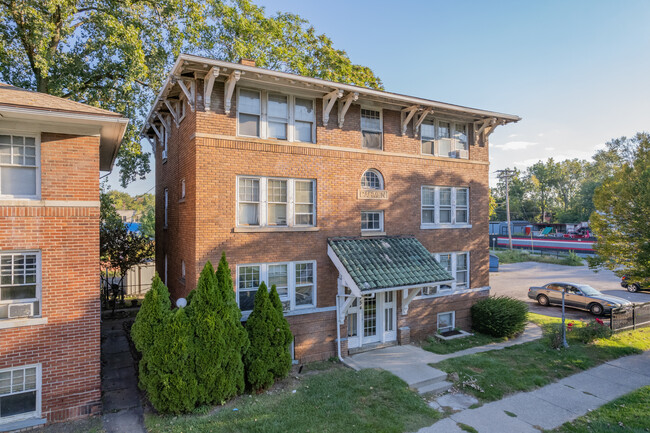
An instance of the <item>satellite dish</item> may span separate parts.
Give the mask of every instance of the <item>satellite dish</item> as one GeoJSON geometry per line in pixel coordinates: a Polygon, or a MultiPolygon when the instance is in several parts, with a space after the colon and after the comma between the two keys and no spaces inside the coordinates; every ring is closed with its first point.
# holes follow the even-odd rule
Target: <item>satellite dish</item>
{"type": "Polygon", "coordinates": [[[186,306],[187,306],[187,300],[184,298],[180,298],[176,300],[176,305],[178,308],[182,308],[186,306]]]}

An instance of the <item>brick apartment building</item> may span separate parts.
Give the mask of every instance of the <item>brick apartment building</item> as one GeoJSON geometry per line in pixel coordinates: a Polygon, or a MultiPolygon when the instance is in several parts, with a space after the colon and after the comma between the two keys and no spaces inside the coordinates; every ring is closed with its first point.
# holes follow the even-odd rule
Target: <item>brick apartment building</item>
{"type": "Polygon", "coordinates": [[[128,120],[115,113],[48,95],[0,84],[0,431],[7,431],[94,414],[101,411],[100,358],[99,244],[99,171],[111,169],[128,120]]]}
{"type": "Polygon", "coordinates": [[[253,296],[261,281],[277,285],[294,337],[294,358],[304,362],[389,344],[404,344],[441,330],[470,327],[469,307],[478,299],[489,295],[488,252],[488,137],[496,126],[518,121],[519,117],[258,68],[251,60],[237,64],[181,54],[153,106],[142,134],[151,140],[156,156],[156,268],[175,298],[186,296],[194,287],[205,261],[217,262],[224,250],[232,268],[239,305],[246,317],[253,305],[253,296]]]}

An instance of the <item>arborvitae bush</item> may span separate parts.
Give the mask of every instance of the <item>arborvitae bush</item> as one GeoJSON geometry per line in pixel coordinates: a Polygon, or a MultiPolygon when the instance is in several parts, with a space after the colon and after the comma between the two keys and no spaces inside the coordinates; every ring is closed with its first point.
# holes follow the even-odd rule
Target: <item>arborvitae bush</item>
{"type": "Polygon", "coordinates": [[[275,285],[272,285],[270,295],[270,300],[275,310],[275,332],[272,339],[272,350],[275,354],[275,361],[272,367],[272,372],[276,378],[284,378],[289,372],[292,365],[291,355],[289,351],[289,347],[293,339],[289,324],[283,313],[283,307],[275,285]]]}
{"type": "Polygon", "coordinates": [[[276,310],[269,298],[268,290],[266,285],[263,281],[257,290],[254,301],[254,307],[246,323],[246,328],[250,342],[250,347],[244,357],[244,362],[246,370],[246,381],[249,387],[253,390],[261,390],[273,384],[275,376],[272,370],[275,362],[274,356],[276,356],[272,343],[276,333],[276,310]]]}
{"type": "Polygon", "coordinates": [[[225,374],[228,379],[225,394],[227,398],[240,394],[245,390],[245,374],[244,369],[243,356],[248,350],[250,346],[248,334],[241,322],[241,311],[237,303],[230,269],[224,252],[222,254],[216,273],[216,278],[218,289],[218,296],[222,301],[222,309],[221,314],[224,326],[224,332],[223,337],[227,345],[223,355],[224,359],[223,367],[225,374]]]}
{"type": "Polygon", "coordinates": [[[165,322],[169,317],[171,313],[171,304],[169,292],[167,288],[156,273],[153,279],[151,288],[147,293],[131,329],[131,335],[137,350],[141,353],[143,353],[152,347],[156,338],[163,328],[165,322]]]}
{"type": "Polygon", "coordinates": [[[523,331],[527,322],[528,307],[525,302],[509,297],[490,297],[482,299],[475,303],[471,308],[472,322],[472,326],[475,331],[497,337],[511,337],[523,331]]]}

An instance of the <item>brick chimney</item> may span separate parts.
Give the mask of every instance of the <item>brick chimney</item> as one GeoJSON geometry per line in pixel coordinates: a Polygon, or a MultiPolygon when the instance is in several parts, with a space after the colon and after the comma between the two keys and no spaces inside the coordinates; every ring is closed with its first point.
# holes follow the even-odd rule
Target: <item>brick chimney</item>
{"type": "Polygon", "coordinates": [[[252,59],[241,58],[239,61],[239,64],[246,66],[250,66],[255,67],[256,65],[256,61],[252,59]]]}

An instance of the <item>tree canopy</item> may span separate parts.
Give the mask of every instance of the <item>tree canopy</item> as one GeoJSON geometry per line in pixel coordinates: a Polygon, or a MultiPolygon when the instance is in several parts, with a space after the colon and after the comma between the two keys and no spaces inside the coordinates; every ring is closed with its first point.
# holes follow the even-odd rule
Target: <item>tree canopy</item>
{"type": "Polygon", "coordinates": [[[66,98],[121,113],[131,120],[118,155],[118,163],[122,187],[150,172],[149,154],[142,148],[139,132],[157,91],[179,52],[210,56],[229,61],[236,61],[242,57],[254,58],[258,66],[374,88],[382,88],[381,82],[369,68],[352,63],[345,51],[334,48],[332,41],[326,36],[318,33],[308,22],[295,14],[283,13],[267,15],[264,9],[247,0],[1,0],[0,5],[0,81],[24,88],[66,98]]]}

